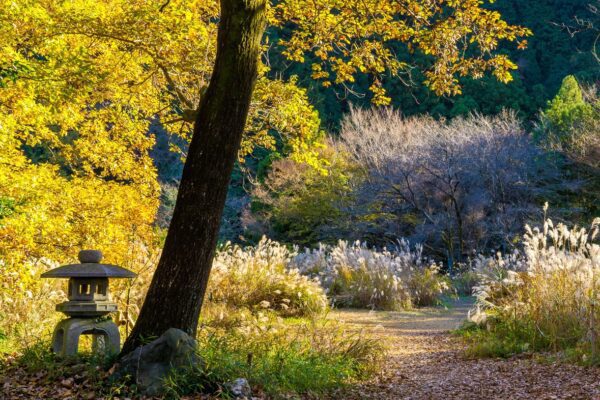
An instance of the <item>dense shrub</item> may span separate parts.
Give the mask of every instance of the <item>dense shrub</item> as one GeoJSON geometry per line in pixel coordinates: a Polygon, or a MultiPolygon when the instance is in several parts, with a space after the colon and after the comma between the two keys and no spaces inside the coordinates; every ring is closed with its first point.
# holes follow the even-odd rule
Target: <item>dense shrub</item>
{"type": "Polygon", "coordinates": [[[356,206],[350,180],[356,178],[356,167],[350,163],[346,155],[334,142],[330,141],[318,149],[318,163],[309,163],[289,158],[273,161],[268,175],[263,182],[254,188],[252,194],[254,201],[252,213],[246,215],[244,223],[249,235],[266,235],[278,241],[300,245],[314,245],[320,242],[335,243],[339,237],[347,237],[351,232],[348,208],[356,206]]]}
{"type": "Polygon", "coordinates": [[[364,244],[357,242],[351,245],[341,240],[335,247],[322,245],[312,250],[307,249],[293,260],[293,264],[302,272],[318,278],[323,286],[327,288],[328,294],[338,305],[393,310],[412,307],[436,304],[442,294],[449,289],[447,280],[439,272],[438,265],[429,262],[423,257],[421,245],[411,249],[407,241],[400,240],[393,251],[385,250],[379,251],[369,248],[364,244]]]}
{"type": "Polygon", "coordinates": [[[527,227],[523,252],[489,258],[481,257],[475,262],[483,284],[476,289],[478,300],[477,310],[471,317],[472,321],[487,328],[474,334],[472,351],[480,354],[499,355],[528,350],[574,351],[584,355],[584,359],[594,355],[591,361],[597,362],[600,348],[597,337],[600,314],[598,303],[600,288],[600,246],[597,242],[600,219],[596,219],[589,230],[576,227],[570,229],[562,223],[556,225],[548,218],[541,229],[527,227]]]}

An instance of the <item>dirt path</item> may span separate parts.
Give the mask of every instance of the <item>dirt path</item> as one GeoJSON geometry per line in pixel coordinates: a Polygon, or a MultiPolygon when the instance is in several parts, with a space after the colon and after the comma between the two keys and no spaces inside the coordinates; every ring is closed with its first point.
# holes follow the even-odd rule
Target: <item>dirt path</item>
{"type": "Polygon", "coordinates": [[[465,359],[461,340],[449,334],[449,330],[459,327],[472,303],[467,299],[454,301],[447,309],[424,309],[414,312],[338,311],[333,317],[351,323],[358,328],[373,327],[381,339],[387,342],[391,349],[384,373],[372,381],[335,395],[335,399],[445,399],[600,399],[600,369],[536,361],[530,357],[517,357],[510,359],[465,359]]]}

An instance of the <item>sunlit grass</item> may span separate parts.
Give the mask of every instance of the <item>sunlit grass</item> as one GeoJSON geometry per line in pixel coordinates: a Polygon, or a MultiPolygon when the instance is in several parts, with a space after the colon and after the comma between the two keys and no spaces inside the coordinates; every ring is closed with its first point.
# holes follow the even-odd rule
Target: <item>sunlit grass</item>
{"type": "Polygon", "coordinates": [[[596,364],[600,361],[599,329],[600,311],[598,304],[600,289],[600,247],[596,242],[600,219],[596,219],[589,230],[577,227],[570,229],[563,224],[554,225],[551,220],[546,220],[542,229],[527,229],[523,253],[486,259],[482,257],[477,260],[477,269],[483,281],[481,286],[477,288],[478,309],[471,317],[474,325],[461,331],[470,344],[469,352],[473,355],[490,356],[504,356],[526,351],[545,351],[560,352],[572,358],[577,356],[581,362],[596,364]]]}

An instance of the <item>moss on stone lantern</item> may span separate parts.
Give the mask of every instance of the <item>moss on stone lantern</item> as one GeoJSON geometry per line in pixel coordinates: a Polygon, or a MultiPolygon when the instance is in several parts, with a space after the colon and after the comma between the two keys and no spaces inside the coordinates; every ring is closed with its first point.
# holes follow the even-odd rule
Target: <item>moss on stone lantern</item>
{"type": "Polygon", "coordinates": [[[111,319],[103,317],[117,310],[117,304],[111,301],[109,289],[109,278],[134,278],[136,274],[124,268],[115,265],[101,264],[102,252],[95,250],[81,250],[78,256],[80,264],[72,264],[59,267],[42,274],[42,278],[68,278],[68,301],[57,305],[56,309],[70,317],[58,323],[54,331],[53,340],[53,351],[64,356],[76,354],[80,335],[85,334],[93,334],[93,349],[114,353],[120,351],[120,336],[117,326],[111,319]]]}

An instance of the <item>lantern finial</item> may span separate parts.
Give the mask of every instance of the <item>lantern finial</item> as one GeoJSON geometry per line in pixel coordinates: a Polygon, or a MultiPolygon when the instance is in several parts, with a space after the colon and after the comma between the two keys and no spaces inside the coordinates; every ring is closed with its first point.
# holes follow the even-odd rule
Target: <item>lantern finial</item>
{"type": "Polygon", "coordinates": [[[81,263],[100,263],[103,257],[103,255],[101,251],[97,250],[81,250],[78,254],[78,258],[81,263]]]}

